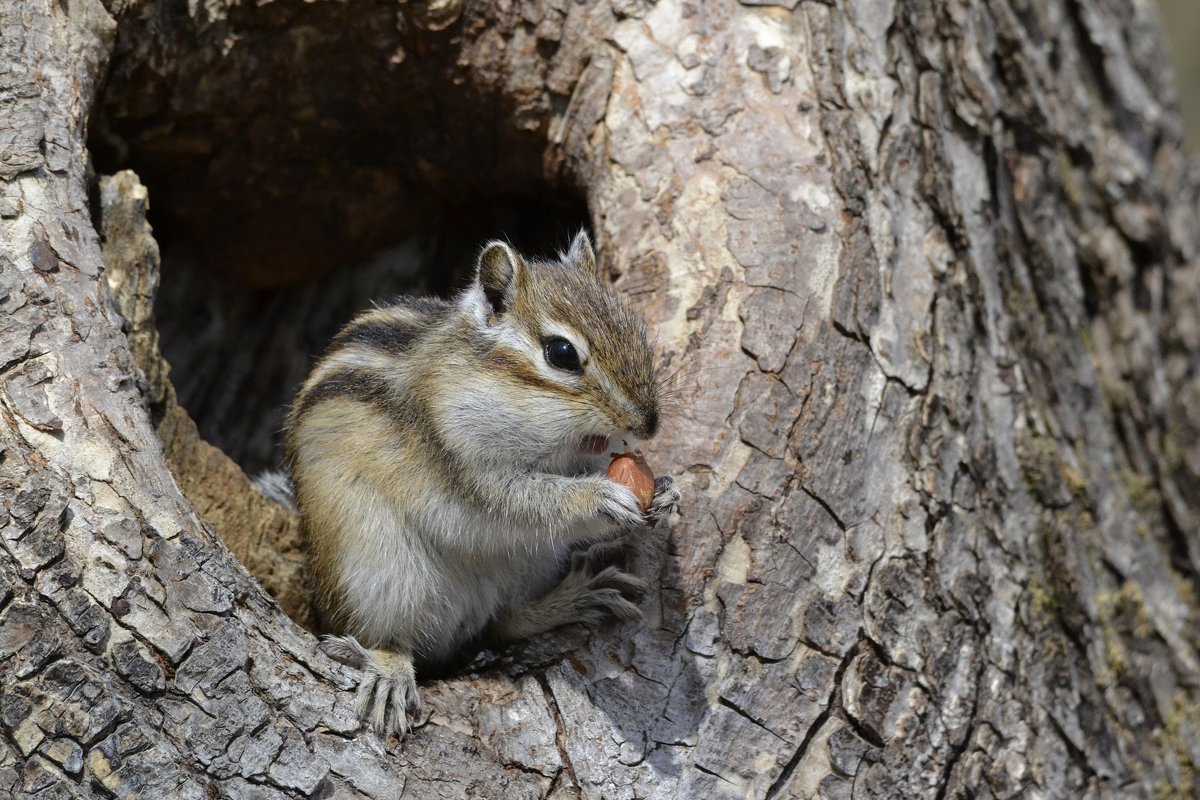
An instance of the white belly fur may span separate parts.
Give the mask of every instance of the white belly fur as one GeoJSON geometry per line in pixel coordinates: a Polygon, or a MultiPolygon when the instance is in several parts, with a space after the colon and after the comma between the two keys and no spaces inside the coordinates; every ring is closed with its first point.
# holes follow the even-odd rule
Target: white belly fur
{"type": "Polygon", "coordinates": [[[375,510],[370,519],[356,520],[369,529],[363,535],[346,537],[351,544],[345,551],[340,577],[348,608],[354,609],[347,628],[366,646],[411,650],[416,656],[436,662],[449,656],[466,641],[481,632],[500,610],[515,601],[548,591],[557,573],[561,548],[546,546],[539,551],[497,552],[478,546],[485,539],[492,541],[529,541],[529,537],[495,530],[500,523],[443,506],[443,512],[420,525],[376,497],[355,505],[375,510]]]}

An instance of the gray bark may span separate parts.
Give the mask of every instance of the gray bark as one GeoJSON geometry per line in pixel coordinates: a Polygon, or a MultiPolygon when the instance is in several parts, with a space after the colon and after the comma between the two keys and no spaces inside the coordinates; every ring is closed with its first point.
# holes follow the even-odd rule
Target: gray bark
{"type": "Polygon", "coordinates": [[[0,792],[57,796],[681,797],[1192,797],[1200,790],[1200,227],[1157,27],[1144,3],[1122,0],[709,3],[300,3],[0,0],[0,792]],[[657,330],[666,368],[679,370],[672,421],[646,454],[686,490],[682,521],[668,536],[636,542],[632,560],[655,584],[644,625],[549,637],[422,687],[429,717],[402,743],[358,734],[351,710],[356,674],[325,659],[215,535],[283,541],[275,578],[298,568],[294,523],[260,500],[234,463],[204,443],[167,383],[149,310],[157,259],[133,175],[92,181],[87,136],[101,170],[133,167],[149,189],[157,229],[227,287],[306,280],[412,233],[469,226],[459,201],[580,188],[606,265],[657,330]]]}

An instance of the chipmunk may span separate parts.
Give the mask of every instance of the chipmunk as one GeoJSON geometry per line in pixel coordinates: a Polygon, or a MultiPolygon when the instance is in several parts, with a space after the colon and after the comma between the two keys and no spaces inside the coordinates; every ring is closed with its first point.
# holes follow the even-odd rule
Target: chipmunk
{"type": "Polygon", "coordinates": [[[609,442],[652,438],[659,427],[659,387],[644,322],[600,279],[590,239],[581,231],[557,262],[526,260],[505,243],[494,241],[482,248],[471,285],[454,299],[402,298],[359,315],[340,332],[304,384],[287,416],[285,449],[298,508],[310,545],[310,568],[325,636],[320,647],[333,658],[364,670],[355,710],[376,734],[405,733],[420,711],[415,670],[447,661],[464,644],[482,636],[501,642],[524,638],[570,623],[641,617],[636,603],[644,582],[612,566],[597,571],[579,558],[563,578],[564,565],[582,544],[661,524],[676,510],[680,496],[668,476],[657,479],[652,503],[645,514],[631,490],[605,477],[602,464],[609,442]]]}

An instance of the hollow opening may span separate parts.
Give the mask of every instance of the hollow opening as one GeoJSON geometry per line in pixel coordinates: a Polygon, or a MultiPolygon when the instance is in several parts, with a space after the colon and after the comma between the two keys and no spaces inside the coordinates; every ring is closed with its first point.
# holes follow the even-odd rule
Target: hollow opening
{"type": "Polygon", "coordinates": [[[162,252],[161,286],[156,309],[161,344],[178,397],[205,437],[251,473],[278,464],[282,411],[317,356],[340,326],[373,301],[404,292],[450,294],[467,279],[476,251],[487,238],[505,238],[527,253],[546,254],[565,246],[573,232],[588,223],[585,201],[548,156],[547,127],[557,96],[515,97],[504,85],[509,48],[522,32],[509,31],[487,49],[479,43],[496,38],[495,20],[456,17],[455,4],[439,4],[439,19],[424,4],[287,2],[237,5],[216,19],[174,3],[157,3],[144,15],[122,21],[107,81],[91,122],[90,146],[97,174],[132,168],[150,191],[149,219],[162,252]]]}
{"type": "Polygon", "coordinates": [[[180,403],[196,422],[203,437],[237,462],[249,476],[279,466],[284,411],[308,372],[338,330],[358,312],[376,302],[400,294],[432,294],[447,297],[469,280],[475,256],[486,240],[504,237],[526,253],[547,254],[566,247],[571,232],[586,223],[582,206],[568,197],[497,198],[463,212],[468,220],[458,231],[449,217],[425,233],[404,236],[355,262],[291,286],[257,287],[220,274],[194,254],[186,242],[166,241],[163,251],[163,279],[156,310],[163,354],[171,366],[171,378],[180,403]]]}
{"type": "MultiPolygon", "coordinates": [[[[478,250],[487,239],[504,238],[531,256],[557,252],[588,219],[582,189],[572,182],[549,135],[551,118],[567,106],[569,87],[530,86],[528,76],[547,76],[546,60],[557,45],[539,40],[536,26],[491,4],[362,2],[346,3],[281,0],[267,4],[194,4],[167,0],[142,6],[120,20],[108,74],[89,123],[89,147],[97,179],[92,207],[104,237],[110,281],[162,260],[153,320],[130,321],[131,348],[147,372],[152,414],[182,492],[293,620],[312,629],[314,616],[304,569],[306,546],[294,515],[255,492],[245,477],[279,464],[283,411],[315,360],[342,325],[372,302],[401,293],[451,294],[468,279],[478,250]],[[103,178],[131,169],[148,191],[153,240],[145,231],[136,180],[103,178]],[[165,384],[159,346],[172,369],[165,384]]],[[[127,282],[121,310],[137,318],[137,291],[152,291],[158,277],[127,282]]]]}

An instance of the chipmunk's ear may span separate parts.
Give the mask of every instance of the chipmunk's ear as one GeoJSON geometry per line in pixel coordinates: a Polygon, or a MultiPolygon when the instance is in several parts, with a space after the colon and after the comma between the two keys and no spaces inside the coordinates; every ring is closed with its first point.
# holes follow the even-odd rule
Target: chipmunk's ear
{"type": "Polygon", "coordinates": [[[591,242],[586,230],[581,229],[574,238],[565,259],[566,263],[577,267],[590,274],[598,276],[598,267],[591,242]]]}
{"type": "Polygon", "coordinates": [[[507,244],[497,241],[487,243],[478,260],[476,278],[483,290],[484,295],[493,314],[500,314],[511,309],[515,301],[519,277],[525,266],[520,256],[507,244]]]}

